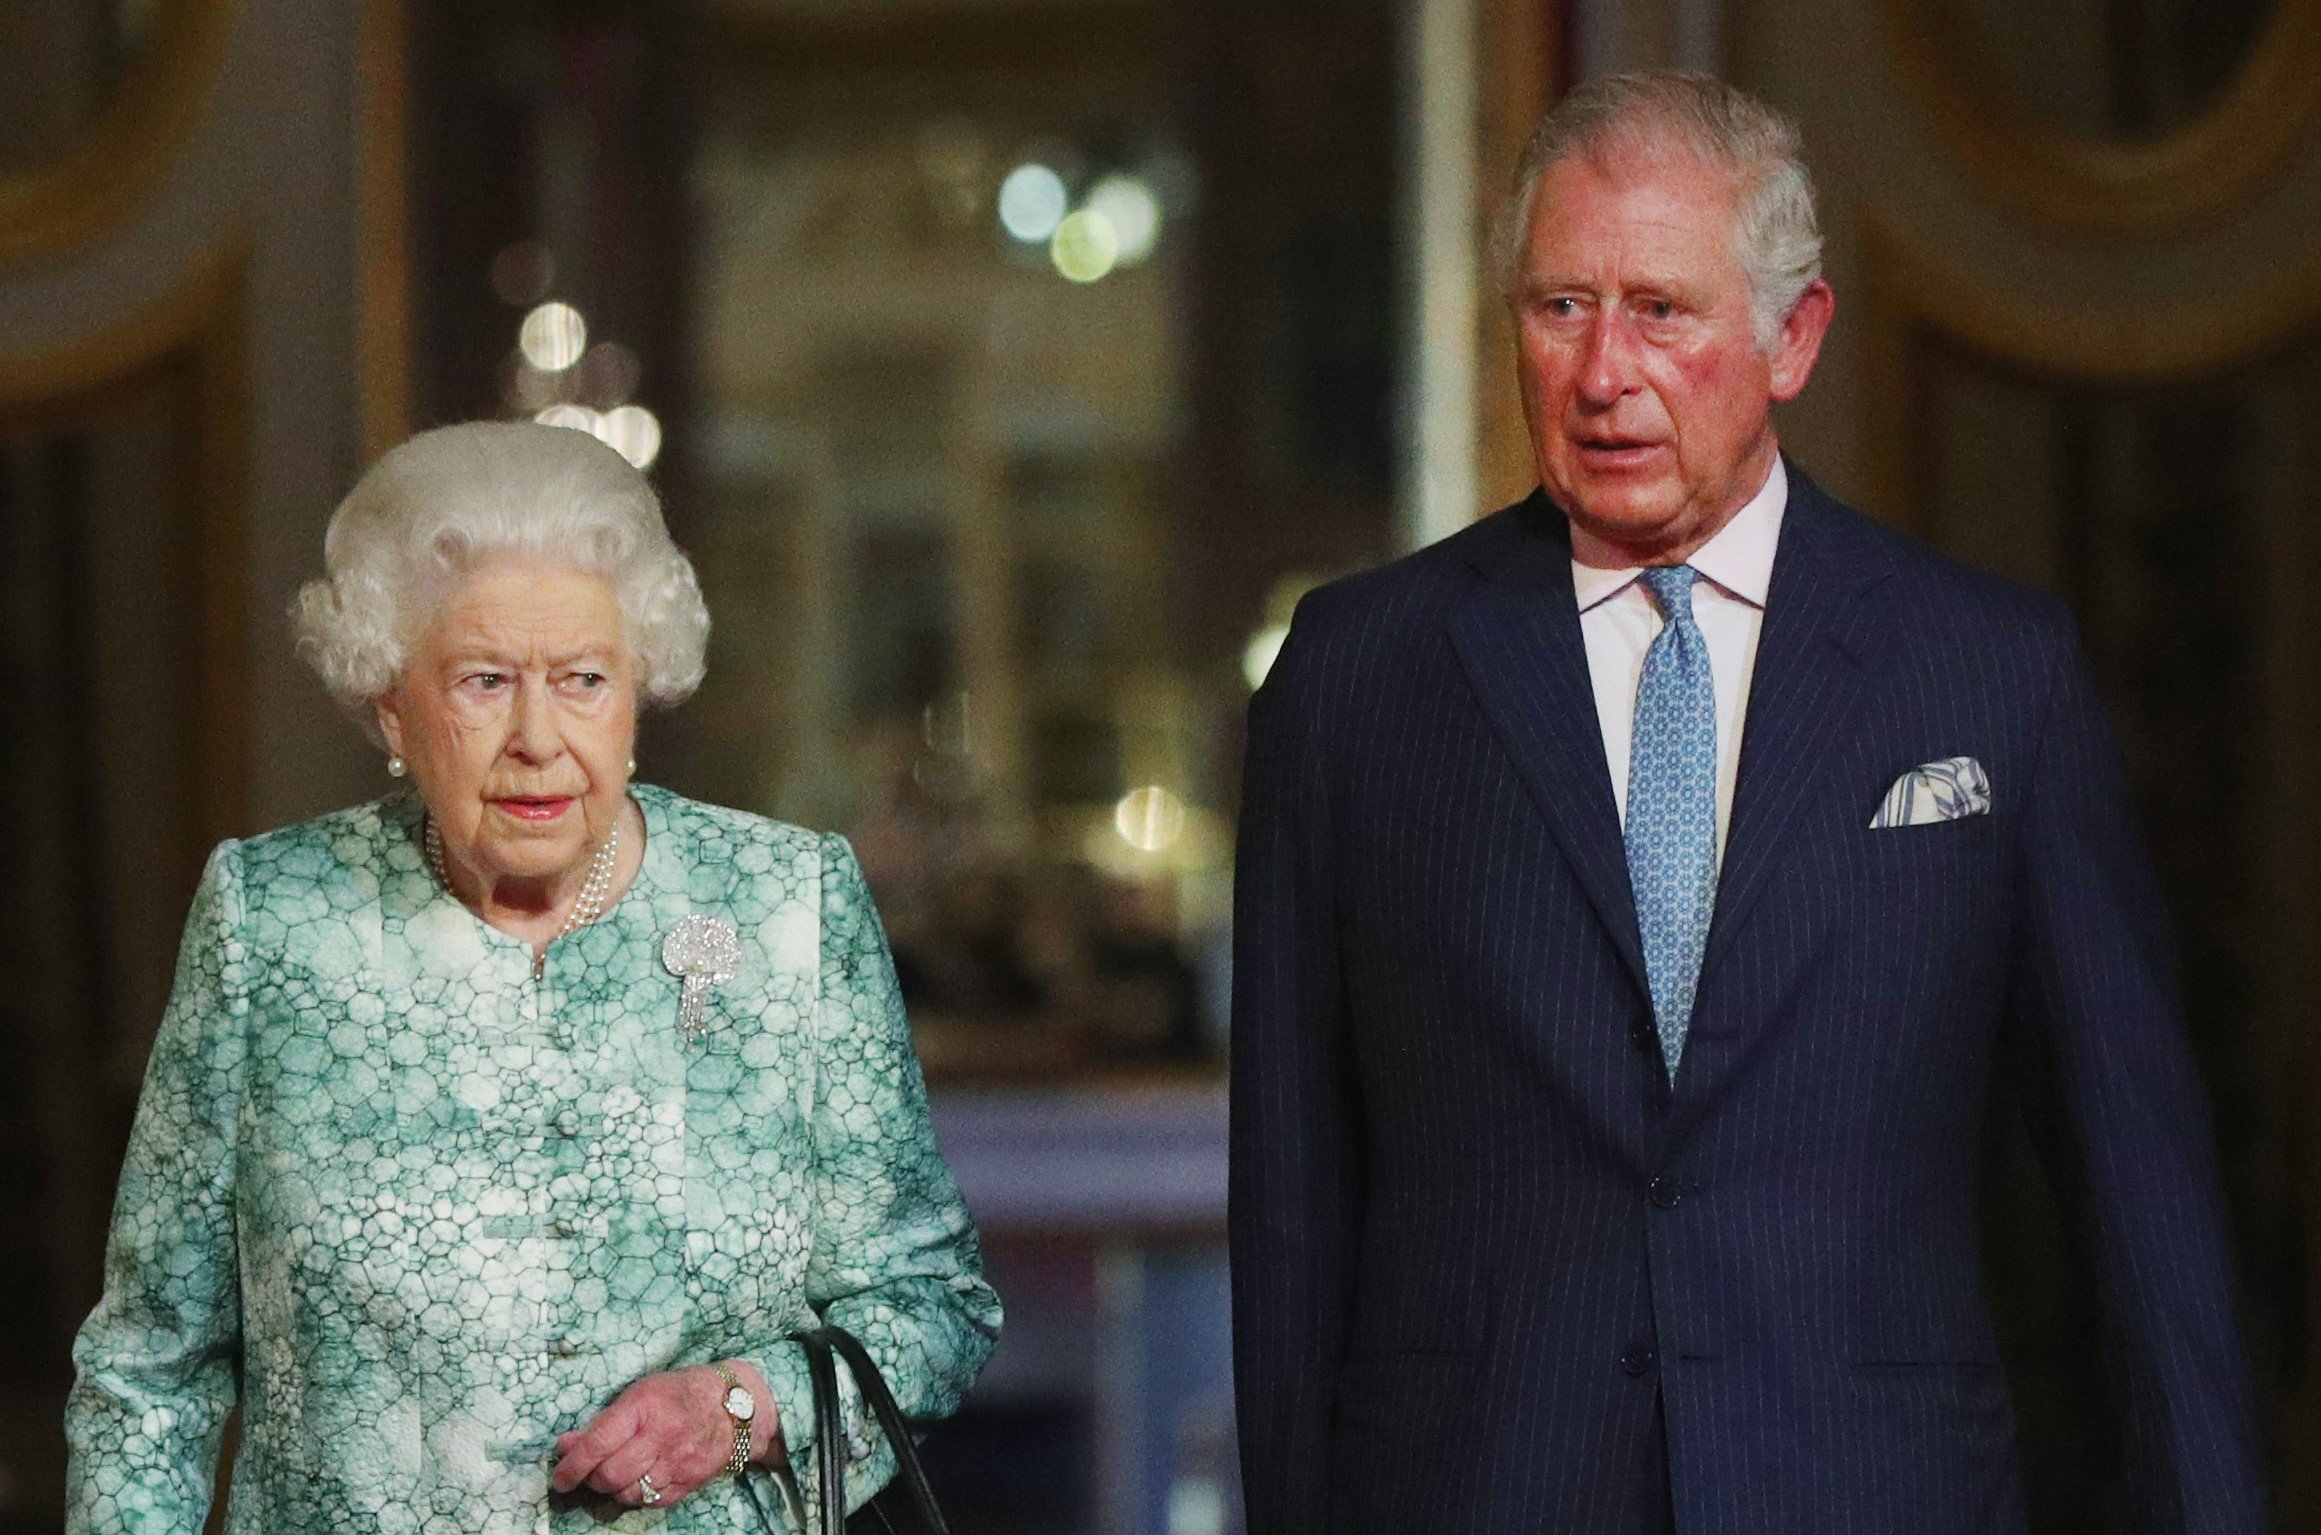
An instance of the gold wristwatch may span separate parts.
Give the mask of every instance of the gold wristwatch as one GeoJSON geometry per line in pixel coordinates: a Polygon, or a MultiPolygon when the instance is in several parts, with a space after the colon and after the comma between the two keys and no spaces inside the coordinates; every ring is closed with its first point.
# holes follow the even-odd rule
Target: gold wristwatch
{"type": "Polygon", "coordinates": [[[751,1456],[752,1425],[757,1411],[754,1395],[737,1377],[727,1364],[717,1363],[712,1366],[725,1382],[727,1388],[722,1404],[733,1425],[733,1444],[726,1467],[728,1473],[737,1475],[748,1466],[751,1456]]]}

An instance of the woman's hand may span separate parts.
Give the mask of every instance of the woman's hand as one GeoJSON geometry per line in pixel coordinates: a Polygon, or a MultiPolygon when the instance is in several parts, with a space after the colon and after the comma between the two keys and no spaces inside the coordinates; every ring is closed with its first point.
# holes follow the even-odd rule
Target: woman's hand
{"type": "MultiPolygon", "coordinates": [[[[649,1477],[653,1506],[669,1507],[722,1475],[731,1457],[734,1424],[723,1407],[727,1383],[714,1367],[704,1365],[645,1377],[627,1388],[586,1426],[557,1437],[559,1461],[551,1476],[551,1490],[561,1494],[586,1486],[632,1507],[647,1505],[644,1482],[649,1477]]],[[[756,1400],[757,1412],[751,1423],[751,1461],[759,1463],[779,1440],[778,1410],[759,1371],[742,1361],[727,1364],[756,1400]]]]}

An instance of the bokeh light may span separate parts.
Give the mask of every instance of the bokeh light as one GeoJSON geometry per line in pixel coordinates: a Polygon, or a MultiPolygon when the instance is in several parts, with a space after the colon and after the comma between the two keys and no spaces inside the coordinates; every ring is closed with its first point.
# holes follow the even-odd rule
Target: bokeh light
{"type": "Polygon", "coordinates": [[[548,407],[538,412],[533,419],[540,424],[583,431],[595,435],[598,430],[598,413],[588,407],[567,403],[548,407]]]}
{"type": "Polygon", "coordinates": [[[535,367],[547,372],[559,372],[574,365],[587,350],[587,326],[581,314],[570,305],[560,302],[549,302],[536,307],[525,316],[519,332],[519,345],[526,359],[535,367]]]}
{"type": "Polygon", "coordinates": [[[1129,791],[1115,806],[1114,826],[1122,840],[1143,852],[1156,853],[1170,848],[1184,832],[1186,812],[1183,800],[1163,786],[1149,785],[1129,791]]]}
{"type": "Polygon", "coordinates": [[[642,406],[628,405],[601,412],[582,405],[563,403],[542,410],[531,418],[540,424],[588,432],[619,452],[639,470],[649,468],[657,459],[663,447],[663,429],[656,415],[642,406]]]}
{"type": "Polygon", "coordinates": [[[1083,209],[1066,217],[1057,227],[1051,241],[1051,258],[1057,271],[1071,281],[1084,284],[1099,281],[1113,271],[1120,258],[1120,238],[1110,219],[1097,210],[1083,209]]]}
{"type": "Polygon", "coordinates": [[[1137,176],[1117,175],[1104,178],[1089,192],[1085,204],[1087,211],[1103,216],[1111,225],[1118,241],[1118,264],[1124,267],[1136,266],[1151,256],[1158,243],[1162,225],[1162,205],[1153,188],[1137,176]]]}
{"type": "Polygon", "coordinates": [[[1056,171],[1044,164],[1030,163],[1015,168],[1002,183],[998,199],[998,217],[1011,236],[1024,243],[1035,244],[1049,239],[1065,220],[1070,202],[1065,184],[1056,171]]]}
{"type": "Polygon", "coordinates": [[[637,405],[624,405],[601,414],[596,423],[596,434],[641,470],[651,467],[659,455],[663,441],[663,431],[658,418],[649,410],[637,405]]]}

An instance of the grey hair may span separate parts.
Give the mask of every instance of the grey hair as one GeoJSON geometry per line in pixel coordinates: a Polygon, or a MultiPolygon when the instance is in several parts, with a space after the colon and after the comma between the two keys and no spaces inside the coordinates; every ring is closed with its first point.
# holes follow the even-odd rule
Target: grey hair
{"type": "Polygon", "coordinates": [[[671,705],[689,697],[703,679],[709,618],[692,564],[670,538],[652,485],[620,453],[583,431],[526,423],[473,422],[425,431],[380,457],[333,513],[324,540],[325,575],[302,586],[291,607],[298,649],[337,700],[370,725],[367,706],[393,688],[430,617],[461,576],[496,558],[510,557],[599,575],[615,591],[645,701],[671,705]]]}
{"type": "Polygon", "coordinates": [[[1597,77],[1574,90],[1538,122],[1521,150],[1493,232],[1491,257],[1501,294],[1512,301],[1518,291],[1521,259],[1538,183],[1549,169],[1575,153],[1603,159],[1622,149],[1681,147],[1704,163],[1737,176],[1735,248],[1749,281],[1753,327],[1760,347],[1770,348],[1782,324],[1821,272],[1822,243],[1812,180],[1801,156],[1801,137],[1795,121],[1756,98],[1706,73],[1672,70],[1640,70],[1597,77]]]}

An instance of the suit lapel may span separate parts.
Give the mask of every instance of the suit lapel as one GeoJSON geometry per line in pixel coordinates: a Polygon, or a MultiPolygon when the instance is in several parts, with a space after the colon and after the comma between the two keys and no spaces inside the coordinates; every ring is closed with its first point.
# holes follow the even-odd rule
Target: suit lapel
{"type": "Polygon", "coordinates": [[[1799,816],[1811,805],[1871,679],[1886,636],[1870,591],[1893,569],[1886,555],[1847,523],[1833,502],[1792,465],[1791,487],[1756,657],[1727,847],[1701,980],[1704,999],[1719,964],[1738,944],[1769,877],[1790,847],[1799,816]]]}
{"type": "MultiPolygon", "coordinates": [[[[1792,463],[1791,487],[1756,660],[1728,843],[1700,986],[1703,1002],[1713,1001],[1715,975],[1745,936],[1749,919],[1849,733],[1889,636],[1878,615],[1872,589],[1893,571],[1889,557],[1792,463]]],[[[1633,898],[1571,577],[1568,527],[1550,501],[1536,491],[1501,537],[1477,551],[1473,562],[1486,578],[1453,614],[1449,635],[1471,684],[1642,998],[1650,998],[1633,898]]],[[[1732,1062],[1737,1054],[1689,1051],[1679,1093],[1698,1102],[1711,1055],[1732,1062]]],[[[1708,1020],[1720,1035],[1752,1032],[1756,1019],[1708,1020]]]]}
{"type": "Polygon", "coordinates": [[[1479,698],[1640,993],[1648,996],[1638,926],[1571,577],[1568,527],[1552,503],[1537,491],[1509,523],[1507,537],[1477,554],[1485,579],[1451,618],[1450,633],[1456,652],[1479,698]]]}

